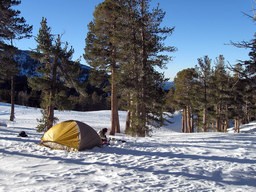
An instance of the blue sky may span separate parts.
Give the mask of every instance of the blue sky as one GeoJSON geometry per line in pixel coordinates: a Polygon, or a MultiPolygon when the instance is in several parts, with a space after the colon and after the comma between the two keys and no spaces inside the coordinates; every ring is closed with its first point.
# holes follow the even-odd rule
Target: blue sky
{"type": "MultiPolygon", "coordinates": [[[[152,4],[160,3],[160,8],[167,12],[162,26],[176,27],[174,33],[166,40],[165,44],[177,47],[178,51],[171,54],[174,60],[167,64],[167,69],[163,71],[166,77],[172,80],[180,70],[193,67],[197,64],[197,59],[208,55],[214,61],[216,57],[221,54],[225,57],[226,61],[234,65],[238,59],[248,59],[248,54],[249,50],[236,48],[228,44],[232,41],[236,42],[243,41],[247,41],[252,39],[255,32],[255,24],[241,12],[252,14],[252,10],[255,5],[253,0],[152,0],[152,4]]],[[[25,18],[28,24],[33,25],[33,35],[37,36],[42,17],[46,17],[49,25],[52,29],[52,34],[63,34],[62,40],[67,42],[75,49],[75,53],[73,59],[77,59],[84,54],[85,41],[88,23],[93,19],[93,12],[96,5],[103,1],[100,0],[22,0],[21,4],[16,8],[21,11],[21,15],[25,18]]],[[[34,38],[29,38],[14,42],[17,47],[24,50],[32,49],[36,47],[36,43],[34,38]]],[[[82,56],[81,63],[86,64],[82,56]]]]}

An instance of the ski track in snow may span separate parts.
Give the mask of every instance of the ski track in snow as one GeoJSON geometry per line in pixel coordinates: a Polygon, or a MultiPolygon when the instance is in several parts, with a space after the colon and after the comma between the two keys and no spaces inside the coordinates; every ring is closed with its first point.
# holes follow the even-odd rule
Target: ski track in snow
{"type": "MultiPolygon", "coordinates": [[[[40,110],[16,105],[15,112],[15,122],[9,122],[9,105],[0,103],[0,120],[1,124],[0,131],[0,191],[26,191],[30,192],[53,191],[123,191],[174,191],[180,192],[189,191],[193,192],[202,191],[206,192],[223,191],[241,192],[243,191],[252,192],[256,191],[256,134],[245,133],[241,134],[225,133],[203,133],[183,134],[177,132],[179,121],[154,131],[152,137],[140,138],[133,138],[120,133],[116,138],[125,139],[127,143],[112,142],[110,146],[101,148],[96,147],[90,150],[79,152],[70,152],[59,150],[51,150],[38,144],[43,133],[36,132],[37,119],[41,116],[40,110]],[[16,137],[21,130],[25,130],[30,137],[26,138],[16,137]]],[[[85,122],[97,130],[110,126],[110,111],[86,112],[64,111],[60,112],[56,111],[56,115],[60,121],[72,119],[85,122]]],[[[124,129],[126,113],[121,110],[120,115],[121,128],[124,129]]],[[[174,119],[181,119],[176,115],[174,119]]]]}

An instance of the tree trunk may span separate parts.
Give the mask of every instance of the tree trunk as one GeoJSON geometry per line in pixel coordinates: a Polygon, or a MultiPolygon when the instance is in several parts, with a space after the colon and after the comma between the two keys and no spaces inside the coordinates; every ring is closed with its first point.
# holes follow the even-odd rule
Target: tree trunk
{"type": "Polygon", "coordinates": [[[15,106],[14,108],[15,102],[15,86],[14,88],[15,84],[14,76],[12,76],[11,79],[11,108],[10,121],[14,121],[15,116],[14,114],[14,110],[15,106]]]}
{"type": "Polygon", "coordinates": [[[182,116],[182,132],[185,133],[185,109],[183,109],[182,116]]]}
{"type": "Polygon", "coordinates": [[[234,121],[234,132],[239,133],[240,133],[240,119],[239,118],[235,118],[234,121]]]}
{"type": "Polygon", "coordinates": [[[187,122],[187,133],[191,133],[191,128],[192,130],[191,123],[191,110],[190,106],[187,106],[187,116],[186,114],[187,122]]]}
{"type": "Polygon", "coordinates": [[[216,104],[216,119],[215,128],[218,133],[220,130],[220,119],[219,106],[220,105],[216,104]]]}
{"type": "Polygon", "coordinates": [[[229,122],[228,115],[228,106],[226,103],[225,108],[225,118],[224,127],[223,131],[226,132],[227,132],[229,122]]]}
{"type": "Polygon", "coordinates": [[[48,105],[47,115],[48,113],[47,122],[47,130],[48,130],[53,126],[54,118],[54,108],[51,104],[49,107],[48,105]]]}
{"type": "Polygon", "coordinates": [[[56,103],[55,105],[56,95],[56,89],[57,73],[58,57],[56,53],[55,58],[53,63],[52,72],[52,80],[50,93],[49,98],[48,115],[47,126],[47,130],[51,128],[54,124],[54,110],[56,103]]]}
{"type": "Polygon", "coordinates": [[[115,133],[120,133],[120,126],[119,122],[118,107],[117,91],[116,80],[116,67],[114,63],[112,66],[111,83],[111,126],[110,135],[115,135],[115,133]]]}
{"type": "Polygon", "coordinates": [[[184,133],[188,133],[189,132],[188,129],[188,114],[187,107],[184,107],[183,114],[183,131],[184,133]]]}
{"type": "Polygon", "coordinates": [[[49,98],[47,109],[46,107],[47,113],[46,111],[47,116],[47,120],[45,121],[47,121],[46,128],[48,131],[53,125],[54,117],[54,113],[53,98],[53,90],[50,90],[49,96],[48,100],[49,98]]]}
{"type": "Polygon", "coordinates": [[[130,128],[130,114],[131,114],[129,110],[128,110],[126,119],[126,123],[125,130],[127,130],[127,132],[130,128]]]}
{"type": "Polygon", "coordinates": [[[194,131],[194,127],[193,116],[192,109],[193,108],[189,107],[190,113],[189,111],[189,116],[190,122],[189,120],[190,124],[189,127],[190,125],[190,133],[193,133],[194,131]]]}
{"type": "Polygon", "coordinates": [[[206,108],[204,108],[203,111],[203,131],[206,132],[207,132],[207,124],[206,120],[207,122],[206,108]]]}
{"type": "Polygon", "coordinates": [[[140,120],[139,125],[138,136],[143,137],[145,137],[148,132],[146,126],[146,112],[145,103],[146,79],[146,71],[147,59],[147,55],[145,37],[145,28],[144,24],[145,10],[145,4],[144,0],[142,0],[141,3],[141,15],[142,19],[141,32],[141,44],[142,42],[141,50],[142,60],[141,64],[142,64],[141,68],[141,72],[142,78],[140,84],[141,93],[140,94],[139,109],[138,113],[139,113],[140,120]]]}

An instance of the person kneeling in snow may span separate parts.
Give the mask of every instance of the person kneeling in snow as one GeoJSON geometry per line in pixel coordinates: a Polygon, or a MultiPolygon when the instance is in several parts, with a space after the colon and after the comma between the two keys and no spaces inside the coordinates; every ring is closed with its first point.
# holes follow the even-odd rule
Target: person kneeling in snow
{"type": "Polygon", "coordinates": [[[102,144],[108,144],[108,140],[106,134],[108,130],[107,128],[102,128],[104,129],[101,129],[98,133],[102,141],[102,144]]]}

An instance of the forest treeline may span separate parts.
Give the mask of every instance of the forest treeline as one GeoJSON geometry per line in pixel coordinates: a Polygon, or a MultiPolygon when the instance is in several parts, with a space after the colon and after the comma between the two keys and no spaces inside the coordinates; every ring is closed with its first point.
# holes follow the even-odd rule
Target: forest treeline
{"type": "MultiPolygon", "coordinates": [[[[234,66],[234,68],[227,63],[223,55],[219,55],[215,60],[211,60],[208,56],[202,58],[198,58],[198,64],[193,68],[185,69],[179,72],[174,80],[175,88],[173,88],[169,91],[167,99],[168,105],[174,107],[175,110],[182,110],[182,131],[190,133],[199,131],[202,132],[213,131],[226,132],[228,127],[233,126],[238,133],[240,124],[249,122],[255,120],[256,111],[255,80],[254,73],[252,67],[255,63],[255,60],[246,61],[242,61],[234,66]]],[[[251,45],[256,45],[254,40],[251,45]]],[[[255,54],[250,59],[255,59],[255,54]]],[[[249,55],[253,55],[252,51],[249,55]]]]}
{"type": "MultiPolygon", "coordinates": [[[[80,69],[82,74],[82,78],[80,79],[81,83],[84,83],[84,87],[86,94],[88,95],[84,96],[80,94],[73,88],[67,88],[64,95],[67,99],[67,101],[61,104],[61,109],[66,110],[86,111],[105,110],[110,109],[110,103],[108,100],[108,93],[104,89],[105,85],[109,84],[107,80],[102,82],[102,87],[95,87],[90,84],[88,80],[90,67],[81,64],[80,69]]],[[[31,88],[28,83],[28,79],[33,77],[37,75],[36,69],[40,64],[30,56],[34,53],[31,51],[17,50],[15,57],[19,71],[19,72],[15,77],[15,104],[33,107],[40,107],[41,99],[41,91],[36,91],[31,88]]],[[[11,87],[10,80],[6,79],[2,79],[0,86],[0,96],[1,102],[11,103],[10,90],[11,87]]],[[[56,109],[60,109],[58,106],[56,109]]]]}
{"type": "Polygon", "coordinates": [[[13,8],[22,2],[17,0],[2,0],[0,4],[1,14],[1,23],[6,27],[0,27],[0,101],[12,103],[10,121],[15,119],[14,104],[20,104],[42,108],[42,118],[38,120],[38,131],[46,131],[58,120],[54,114],[54,110],[90,110],[111,109],[111,120],[110,135],[120,132],[120,128],[118,110],[127,110],[127,116],[125,132],[133,136],[145,136],[150,135],[152,129],[162,126],[167,115],[176,110],[182,111],[182,132],[211,131],[225,132],[232,121],[238,133],[240,124],[255,119],[255,52],[256,44],[255,37],[252,41],[237,43],[230,43],[239,48],[249,48],[249,61],[240,61],[235,64],[229,64],[222,54],[213,60],[207,56],[198,59],[197,64],[194,68],[185,69],[179,72],[174,80],[174,87],[167,91],[163,89],[163,85],[168,81],[158,69],[164,69],[167,63],[171,61],[171,54],[178,49],[172,45],[166,45],[166,39],[173,33],[175,28],[162,26],[165,13],[159,6],[151,8],[151,0],[105,0],[95,8],[92,21],[88,25],[88,32],[85,38],[84,58],[90,67],[89,71],[81,67],[80,60],[72,61],[74,49],[61,39],[62,34],[56,35],[52,34],[51,29],[47,22],[47,18],[42,18],[40,28],[35,39],[37,47],[27,53],[30,59],[25,61],[25,66],[29,65],[31,74],[27,73],[24,76],[24,67],[18,57],[20,51],[13,45],[13,41],[17,41],[24,38],[31,38],[32,26],[28,25],[18,10],[13,8]]]}

